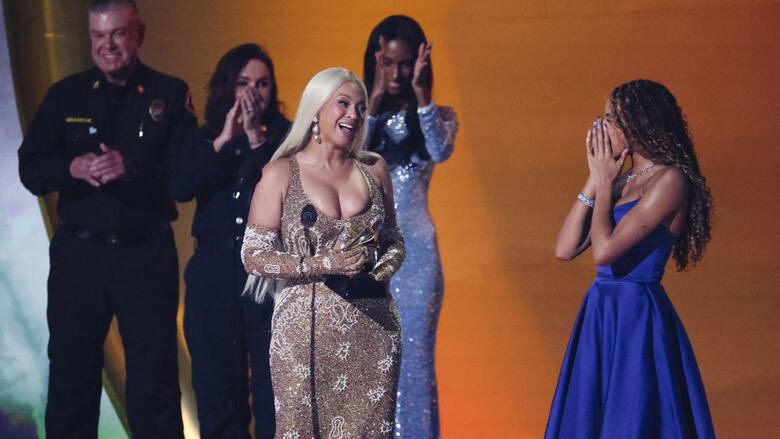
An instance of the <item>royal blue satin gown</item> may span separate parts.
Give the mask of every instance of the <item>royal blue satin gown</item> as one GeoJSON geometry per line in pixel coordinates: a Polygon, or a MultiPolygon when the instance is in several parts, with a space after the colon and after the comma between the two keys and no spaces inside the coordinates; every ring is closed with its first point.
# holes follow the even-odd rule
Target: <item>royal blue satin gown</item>
{"type": "Polygon", "coordinates": [[[452,153],[458,125],[455,111],[448,107],[438,107],[432,103],[427,107],[416,109],[422,137],[415,137],[408,126],[406,112],[385,113],[367,118],[369,130],[367,148],[380,154],[385,158],[390,171],[399,225],[405,238],[406,258],[401,268],[390,280],[390,290],[399,309],[403,331],[403,344],[400,377],[397,398],[394,437],[398,439],[435,439],[440,437],[437,388],[434,357],[436,331],[443,295],[443,277],[435,228],[428,209],[428,190],[435,165],[449,158],[452,153]]]}
{"type": "MultiPolygon", "coordinates": [[[[675,310],[660,282],[675,239],[668,229],[661,226],[611,265],[597,267],[597,276],[587,293],[575,323],[562,366],[544,439],[598,438],[602,439],[715,438],[714,431],[703,384],[690,342],[675,310]]],[[[616,224],[639,201],[614,206],[613,215],[616,224]]]]}

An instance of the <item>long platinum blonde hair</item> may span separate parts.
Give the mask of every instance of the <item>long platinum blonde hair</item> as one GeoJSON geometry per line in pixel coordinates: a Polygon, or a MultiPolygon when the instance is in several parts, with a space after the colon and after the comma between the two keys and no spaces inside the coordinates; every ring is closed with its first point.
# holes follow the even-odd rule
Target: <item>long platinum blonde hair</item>
{"type": "MultiPolygon", "coordinates": [[[[271,158],[273,160],[289,157],[305,149],[309,144],[313,134],[312,130],[315,118],[323,107],[341,85],[347,82],[351,82],[358,85],[362,92],[363,99],[367,101],[367,92],[363,81],[350,71],[340,67],[332,67],[319,72],[309,81],[302,94],[293,124],[287,136],[271,158]]],[[[279,279],[272,279],[260,276],[249,274],[243,293],[259,303],[269,296],[274,297],[276,292],[284,288],[286,281],[279,279]]],[[[354,137],[349,149],[352,156],[358,159],[378,158],[377,154],[363,150],[367,131],[367,123],[364,122],[354,137]]],[[[277,239],[277,250],[281,251],[280,243],[277,239]]]]}
{"type": "MultiPolygon", "coordinates": [[[[273,155],[271,160],[288,157],[306,148],[312,136],[313,121],[325,104],[333,95],[340,86],[347,82],[351,82],[359,86],[362,92],[364,100],[367,100],[367,92],[363,81],[350,71],[340,67],[333,67],[321,71],[312,77],[303,91],[293,124],[288,135],[273,155]]],[[[364,156],[375,156],[375,154],[363,151],[364,144],[367,133],[367,123],[363,123],[356,134],[350,146],[350,150],[353,156],[360,158],[364,156]]]]}

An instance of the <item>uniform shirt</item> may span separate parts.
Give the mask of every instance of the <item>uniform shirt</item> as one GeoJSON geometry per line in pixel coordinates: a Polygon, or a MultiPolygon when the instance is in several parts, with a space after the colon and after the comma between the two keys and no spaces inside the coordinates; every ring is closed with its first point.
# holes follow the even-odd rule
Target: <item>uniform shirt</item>
{"type": "Polygon", "coordinates": [[[183,202],[197,198],[197,208],[193,219],[192,236],[199,237],[242,238],[244,232],[253,190],[260,177],[262,167],[267,164],[289,129],[290,122],[281,115],[268,122],[265,143],[261,146],[251,150],[245,135],[225,145],[218,154],[213,148],[214,134],[204,127],[195,130],[188,136],[175,162],[175,176],[171,190],[175,200],[183,202]]]}
{"type": "Polygon", "coordinates": [[[175,204],[168,192],[170,161],[183,137],[197,125],[186,83],[176,78],[154,71],[139,62],[133,75],[125,86],[116,86],[109,83],[97,67],[70,76],[51,86],[32,122],[19,150],[19,164],[21,180],[25,187],[37,196],[59,190],[58,211],[60,219],[76,226],[106,233],[128,231],[174,220],[177,215],[175,204]],[[114,181],[96,188],[84,181],[71,176],[69,168],[73,158],[91,152],[101,156],[100,142],[120,151],[131,162],[133,170],[126,181],[114,181]]]}

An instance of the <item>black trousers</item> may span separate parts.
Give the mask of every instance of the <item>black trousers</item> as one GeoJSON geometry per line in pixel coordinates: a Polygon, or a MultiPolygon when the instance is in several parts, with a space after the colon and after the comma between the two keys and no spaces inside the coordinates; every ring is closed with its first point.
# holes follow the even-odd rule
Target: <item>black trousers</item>
{"type": "Polygon", "coordinates": [[[196,394],[201,437],[205,439],[220,438],[249,438],[250,410],[250,387],[251,391],[251,408],[255,418],[256,439],[274,438],[275,414],[269,362],[270,334],[273,305],[271,299],[261,305],[240,296],[247,277],[240,259],[240,241],[234,247],[226,237],[224,244],[199,239],[198,246],[185,271],[186,290],[184,324],[186,338],[192,361],[192,374],[193,388],[196,394]]]}
{"type": "Polygon", "coordinates": [[[61,228],[55,234],[51,242],[47,316],[50,334],[48,351],[50,362],[48,397],[45,419],[47,438],[96,438],[102,385],[103,345],[112,316],[116,315],[126,357],[126,396],[127,414],[132,436],[136,438],[183,438],[177,363],[177,342],[176,315],[178,304],[178,262],[172,231],[161,232],[137,242],[112,247],[92,240],[79,238],[61,228]]]}

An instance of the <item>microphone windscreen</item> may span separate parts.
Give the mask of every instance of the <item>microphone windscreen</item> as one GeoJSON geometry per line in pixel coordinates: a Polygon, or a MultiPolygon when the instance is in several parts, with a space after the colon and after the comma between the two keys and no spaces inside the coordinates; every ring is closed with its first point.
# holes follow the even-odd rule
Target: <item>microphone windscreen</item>
{"type": "Polygon", "coordinates": [[[309,203],[305,205],[301,212],[301,218],[300,220],[302,225],[307,229],[312,227],[316,223],[317,217],[317,212],[313,205],[309,203]]]}

